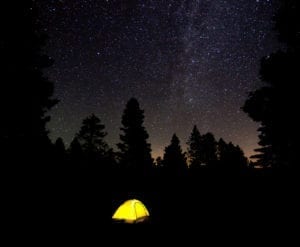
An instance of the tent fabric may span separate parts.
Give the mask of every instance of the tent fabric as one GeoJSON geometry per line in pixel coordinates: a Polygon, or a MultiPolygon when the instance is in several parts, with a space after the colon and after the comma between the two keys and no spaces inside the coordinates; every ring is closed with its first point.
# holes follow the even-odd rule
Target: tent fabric
{"type": "Polygon", "coordinates": [[[149,213],[147,209],[144,204],[140,201],[135,199],[131,199],[126,201],[117,209],[112,218],[115,220],[123,220],[126,222],[136,222],[138,221],[146,218],[149,217],[149,213]]]}

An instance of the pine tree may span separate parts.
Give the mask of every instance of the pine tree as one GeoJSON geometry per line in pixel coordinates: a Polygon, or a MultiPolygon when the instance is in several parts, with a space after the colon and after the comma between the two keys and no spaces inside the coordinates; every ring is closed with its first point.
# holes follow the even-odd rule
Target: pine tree
{"type": "Polygon", "coordinates": [[[286,44],[286,49],[283,51],[278,51],[262,59],[260,73],[261,78],[264,82],[264,86],[250,94],[242,109],[255,121],[259,122],[261,126],[258,130],[261,134],[259,135],[261,148],[259,150],[260,154],[255,156],[259,158],[258,163],[263,166],[282,167],[287,167],[295,165],[295,160],[297,160],[297,139],[295,134],[298,130],[300,124],[296,113],[298,110],[298,87],[296,83],[300,81],[299,72],[300,46],[299,5],[299,1],[293,0],[281,0],[281,6],[276,17],[276,28],[279,33],[279,40],[286,44]]]}
{"type": "Polygon", "coordinates": [[[187,170],[187,166],[185,154],[184,154],[180,145],[180,141],[178,137],[177,137],[175,133],[172,137],[170,145],[165,148],[165,150],[163,158],[163,167],[166,172],[171,175],[183,175],[185,174],[187,170]]]}
{"type": "Polygon", "coordinates": [[[241,171],[247,169],[248,167],[248,162],[249,164],[247,157],[245,157],[245,155],[243,151],[239,145],[235,145],[237,146],[234,146],[234,153],[233,157],[234,157],[232,164],[233,164],[233,169],[241,171]]]}
{"type": "MultiPolygon", "coordinates": [[[[76,137],[79,142],[82,149],[82,150],[87,157],[88,159],[92,159],[93,161],[101,159],[105,159],[104,158],[109,150],[108,144],[105,142],[104,137],[108,134],[104,131],[105,127],[101,122],[101,121],[98,117],[93,114],[92,115],[86,118],[82,121],[82,125],[80,130],[76,137]]],[[[75,142],[74,145],[76,144],[75,142]]]]}
{"type": "Polygon", "coordinates": [[[34,0],[25,0],[17,3],[17,5],[8,1],[2,5],[0,15],[1,34],[0,39],[0,50],[1,56],[0,67],[2,92],[6,92],[1,96],[1,110],[2,116],[1,125],[0,144],[6,148],[8,152],[17,152],[26,155],[33,155],[45,158],[45,152],[51,148],[51,143],[48,137],[48,132],[46,129],[46,123],[51,119],[46,113],[58,102],[51,98],[53,91],[53,85],[42,73],[43,69],[49,67],[52,63],[51,59],[42,53],[41,49],[45,42],[46,38],[42,33],[38,24],[38,18],[36,4],[34,0]],[[9,22],[6,18],[9,17],[9,22]]]}
{"type": "Polygon", "coordinates": [[[65,164],[67,156],[65,145],[62,138],[59,137],[55,142],[54,147],[54,153],[55,165],[61,166],[61,165],[65,166],[65,164]]]}
{"type": "Polygon", "coordinates": [[[144,111],[140,109],[139,103],[135,98],[131,98],[127,103],[122,118],[122,123],[123,127],[121,129],[122,133],[120,137],[121,142],[117,144],[120,151],[119,155],[120,159],[120,163],[121,167],[132,172],[140,174],[148,174],[152,170],[153,166],[153,160],[151,156],[151,149],[150,145],[147,141],[149,136],[144,126],[144,111]]]}
{"type": "Polygon", "coordinates": [[[203,163],[203,155],[202,138],[200,133],[196,125],[193,128],[192,132],[187,143],[188,145],[188,152],[189,166],[191,169],[200,168],[202,163],[203,163]]]}
{"type": "Polygon", "coordinates": [[[58,137],[60,138],[57,138],[55,142],[54,147],[57,153],[62,155],[65,154],[66,150],[65,145],[62,138],[58,137]]]}
{"type": "Polygon", "coordinates": [[[227,143],[221,138],[218,143],[218,169],[223,171],[230,172],[239,172],[246,169],[247,167],[248,162],[246,157],[245,157],[243,152],[239,146],[234,146],[231,142],[227,143]]]}
{"type": "Polygon", "coordinates": [[[163,165],[163,161],[161,157],[159,156],[158,156],[155,161],[155,164],[157,168],[161,168],[163,165]]]}
{"type": "Polygon", "coordinates": [[[144,111],[140,109],[139,103],[135,98],[131,98],[128,102],[124,111],[122,118],[122,126],[121,131],[124,132],[120,136],[121,143],[117,144],[120,151],[119,155],[120,159],[120,164],[122,168],[128,171],[142,175],[149,174],[153,167],[153,160],[151,156],[151,149],[150,144],[146,141],[149,137],[148,133],[143,125],[144,121],[144,111]]]}
{"type": "Polygon", "coordinates": [[[221,138],[220,138],[217,145],[217,149],[218,163],[220,168],[225,167],[229,160],[230,159],[228,151],[228,144],[221,138]]]}
{"type": "Polygon", "coordinates": [[[207,165],[215,165],[217,160],[217,143],[212,133],[208,132],[202,136],[202,140],[201,144],[203,152],[202,155],[202,163],[206,164],[207,165]]]}
{"type": "Polygon", "coordinates": [[[79,142],[77,137],[75,137],[72,141],[70,145],[69,151],[72,156],[77,154],[81,154],[82,152],[82,148],[80,142],[79,142]]]}
{"type": "Polygon", "coordinates": [[[71,165],[77,164],[81,164],[83,160],[84,156],[83,157],[83,152],[82,147],[76,136],[72,141],[69,148],[68,152],[70,157],[71,165]]]}

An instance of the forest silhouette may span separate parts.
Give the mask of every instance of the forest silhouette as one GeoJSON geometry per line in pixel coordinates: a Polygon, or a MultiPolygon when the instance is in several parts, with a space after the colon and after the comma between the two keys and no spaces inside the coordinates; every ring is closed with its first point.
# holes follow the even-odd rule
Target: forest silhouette
{"type": "Polygon", "coordinates": [[[1,110],[2,114],[0,139],[2,150],[1,163],[9,178],[18,182],[13,185],[18,202],[11,206],[18,212],[17,217],[28,219],[28,214],[23,214],[24,210],[40,217],[31,217],[36,222],[59,223],[57,227],[73,226],[75,228],[86,224],[90,227],[95,224],[112,223],[111,217],[118,206],[127,199],[136,198],[142,201],[150,211],[151,223],[155,224],[186,223],[201,221],[202,226],[211,222],[232,220],[232,217],[242,214],[244,219],[250,221],[253,216],[271,220],[273,209],[279,213],[289,214],[287,208],[294,205],[294,196],[288,197],[296,191],[294,184],[297,180],[299,170],[296,152],[297,139],[296,134],[300,125],[297,114],[298,91],[296,87],[299,80],[298,64],[299,56],[299,5],[297,1],[283,1],[275,20],[279,38],[286,46],[285,50],[278,51],[262,59],[260,73],[263,86],[250,94],[242,109],[255,121],[260,122],[258,152],[250,162],[239,146],[221,139],[217,140],[212,133],[200,133],[195,123],[187,142],[187,151],[183,150],[178,136],[174,133],[170,138],[170,144],[165,147],[163,157],[152,158],[148,134],[144,124],[145,115],[136,98],[130,98],[124,108],[120,127],[121,133],[116,151],[106,142],[105,124],[101,122],[101,116],[91,115],[82,120],[81,126],[68,148],[61,137],[51,142],[46,125],[50,120],[49,110],[60,101],[52,98],[54,86],[43,74],[43,69],[51,66],[52,60],[41,51],[47,39],[38,25],[36,8],[33,1],[25,0],[17,6],[9,6],[0,12],[12,10],[10,14],[15,21],[7,24],[3,18],[7,15],[1,14],[1,67],[2,85],[1,110]]]}

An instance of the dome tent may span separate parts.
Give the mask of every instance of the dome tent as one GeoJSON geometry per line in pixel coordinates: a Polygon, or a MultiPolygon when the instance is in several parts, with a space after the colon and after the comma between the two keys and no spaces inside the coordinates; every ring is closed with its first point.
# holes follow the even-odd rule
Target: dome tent
{"type": "Polygon", "coordinates": [[[149,217],[149,213],[147,209],[144,204],[140,201],[135,199],[131,199],[126,201],[118,207],[118,208],[115,212],[112,218],[113,220],[118,222],[133,223],[137,223],[142,222],[148,219],[149,217]]]}

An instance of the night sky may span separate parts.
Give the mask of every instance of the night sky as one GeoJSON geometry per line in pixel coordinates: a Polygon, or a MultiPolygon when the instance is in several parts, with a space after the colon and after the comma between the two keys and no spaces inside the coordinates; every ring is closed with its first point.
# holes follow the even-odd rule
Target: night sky
{"type": "Polygon", "coordinates": [[[260,59],[278,48],[276,35],[272,30],[273,26],[272,17],[277,10],[277,0],[148,0],[43,0],[39,2],[42,27],[49,37],[45,52],[54,59],[55,63],[45,74],[55,83],[55,97],[61,101],[51,112],[52,120],[48,126],[53,139],[61,136],[68,145],[80,127],[82,119],[93,113],[100,117],[108,132],[107,141],[113,148],[119,140],[122,113],[128,100],[132,97],[136,97],[145,111],[145,125],[150,137],[154,157],[163,153],[163,148],[169,144],[172,135],[175,131],[184,145],[195,123],[198,127],[201,133],[212,132],[217,137],[241,146],[248,157],[256,147],[258,139],[256,130],[258,126],[240,109],[249,92],[262,85],[258,75],[260,59]]]}

